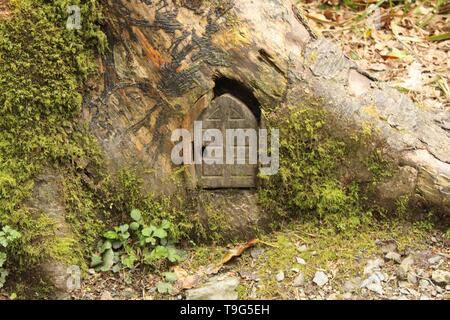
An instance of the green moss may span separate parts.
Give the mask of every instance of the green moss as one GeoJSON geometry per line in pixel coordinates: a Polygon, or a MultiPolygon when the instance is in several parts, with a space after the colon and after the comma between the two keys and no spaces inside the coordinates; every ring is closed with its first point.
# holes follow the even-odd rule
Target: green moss
{"type": "Polygon", "coordinates": [[[29,269],[44,259],[52,258],[69,262],[80,262],[84,253],[82,244],[92,241],[93,232],[86,232],[97,218],[91,209],[93,205],[86,199],[93,198],[86,191],[80,180],[84,169],[83,163],[97,163],[99,159],[95,140],[87,134],[86,128],[77,121],[81,108],[83,83],[95,69],[94,54],[105,49],[105,38],[97,24],[101,15],[96,1],[64,0],[51,1],[11,0],[12,15],[0,19],[0,224],[8,224],[18,229],[23,236],[11,255],[12,259],[9,263],[14,266],[14,272],[29,269]],[[54,220],[44,213],[30,213],[25,201],[31,196],[34,185],[34,178],[45,168],[54,168],[68,177],[71,185],[65,185],[65,199],[69,204],[68,216],[74,227],[75,237],[58,237],[54,220]],[[67,5],[80,5],[83,21],[81,30],[69,30],[65,27],[68,16],[67,5]]]}
{"type": "Polygon", "coordinates": [[[384,209],[372,202],[374,187],[394,174],[394,163],[383,154],[383,144],[368,126],[358,127],[341,119],[337,122],[331,113],[322,109],[320,101],[305,101],[303,105],[279,109],[268,116],[269,127],[280,128],[280,169],[278,174],[268,178],[263,176],[263,184],[259,191],[261,203],[269,213],[279,217],[306,217],[325,227],[332,227],[342,232],[357,228],[370,221],[374,213],[384,209]]]}

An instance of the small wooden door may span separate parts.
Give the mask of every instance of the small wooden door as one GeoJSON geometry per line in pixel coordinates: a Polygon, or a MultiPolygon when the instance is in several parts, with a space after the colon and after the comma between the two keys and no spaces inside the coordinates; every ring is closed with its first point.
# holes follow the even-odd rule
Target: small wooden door
{"type": "MultiPolygon", "coordinates": [[[[241,101],[229,94],[225,94],[212,101],[209,107],[203,111],[198,120],[202,121],[203,133],[208,129],[218,129],[222,132],[224,148],[223,149],[223,164],[207,164],[203,162],[196,166],[196,172],[198,184],[201,188],[211,189],[222,188],[251,188],[256,186],[256,177],[258,170],[258,164],[249,164],[249,140],[245,139],[244,145],[237,145],[239,140],[235,140],[234,144],[234,154],[236,159],[238,154],[237,150],[240,146],[245,148],[245,164],[226,164],[227,129],[254,129],[257,137],[258,133],[258,123],[255,117],[248,107],[241,101]]],[[[257,148],[257,139],[256,144],[255,148],[257,148]]],[[[205,157],[207,155],[203,152],[205,157]]]]}

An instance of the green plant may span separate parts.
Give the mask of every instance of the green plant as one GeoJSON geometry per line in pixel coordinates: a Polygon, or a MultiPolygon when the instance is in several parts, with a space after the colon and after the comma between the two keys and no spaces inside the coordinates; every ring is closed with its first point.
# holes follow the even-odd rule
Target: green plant
{"type": "Polygon", "coordinates": [[[363,222],[370,218],[371,212],[364,207],[363,203],[365,199],[356,180],[350,176],[346,179],[346,173],[354,171],[353,164],[357,159],[358,143],[364,143],[363,139],[354,140],[341,138],[346,135],[351,136],[351,134],[339,132],[341,128],[333,128],[332,121],[325,111],[318,106],[313,105],[305,107],[291,108],[283,111],[280,117],[274,116],[268,120],[271,125],[280,128],[280,169],[277,175],[263,179],[263,183],[260,189],[260,201],[268,211],[281,216],[298,217],[303,217],[307,216],[312,219],[316,219],[319,224],[343,231],[357,227],[363,222]],[[288,111],[289,117],[285,116],[288,111]]]}
{"type": "Polygon", "coordinates": [[[158,282],[157,286],[156,287],[158,292],[162,294],[169,293],[170,293],[172,288],[172,284],[178,280],[176,279],[178,279],[176,274],[172,272],[164,272],[163,274],[162,272],[163,280],[163,281],[158,282]]]}
{"type": "Polygon", "coordinates": [[[175,243],[170,233],[173,224],[167,220],[164,220],[158,225],[146,223],[142,212],[137,209],[133,209],[130,214],[131,220],[129,224],[124,224],[107,231],[103,234],[103,238],[98,244],[96,253],[91,258],[91,266],[100,271],[110,271],[117,272],[125,268],[131,269],[135,267],[137,263],[143,263],[154,267],[160,262],[168,261],[171,263],[176,263],[183,260],[185,253],[175,247],[175,243]]]}
{"type": "MultiPolygon", "coordinates": [[[[9,246],[15,241],[21,237],[21,234],[17,231],[8,226],[4,226],[0,232],[0,246],[4,249],[5,249],[9,246]]],[[[7,260],[7,256],[6,252],[0,251],[0,288],[2,288],[6,280],[6,278],[8,274],[8,272],[5,267],[5,264],[7,260]]]]}

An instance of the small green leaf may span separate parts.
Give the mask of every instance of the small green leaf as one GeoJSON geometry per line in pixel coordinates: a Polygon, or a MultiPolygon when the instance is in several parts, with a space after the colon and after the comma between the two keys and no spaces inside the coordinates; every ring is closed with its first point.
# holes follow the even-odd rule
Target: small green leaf
{"type": "Polygon", "coordinates": [[[102,263],[102,257],[99,255],[94,254],[93,256],[92,254],[91,260],[90,267],[94,268],[98,266],[102,263]]]}
{"type": "Polygon", "coordinates": [[[130,229],[134,231],[138,230],[140,226],[141,225],[137,222],[132,222],[130,225],[130,229]]]}
{"type": "Polygon", "coordinates": [[[163,275],[166,281],[172,283],[178,280],[178,278],[176,274],[177,273],[171,272],[165,272],[161,275],[163,275]]]}
{"type": "Polygon", "coordinates": [[[0,252],[0,269],[3,266],[6,261],[7,255],[6,257],[6,253],[0,252]]]}
{"type": "Polygon", "coordinates": [[[161,228],[167,230],[171,227],[171,223],[167,220],[163,220],[161,224],[161,228]]]}
{"type": "Polygon", "coordinates": [[[113,269],[111,269],[113,273],[117,273],[120,272],[120,271],[122,268],[120,264],[116,264],[111,268],[113,269]]]}
{"type": "Polygon", "coordinates": [[[123,244],[121,243],[123,242],[117,241],[113,241],[112,244],[112,248],[116,250],[121,248],[123,244]]]}
{"type": "Polygon", "coordinates": [[[110,271],[114,263],[114,253],[112,249],[110,249],[106,251],[103,256],[103,264],[100,269],[102,271],[107,272],[105,271],[110,271]]]}
{"type": "Polygon", "coordinates": [[[112,248],[112,245],[110,241],[108,240],[107,240],[104,242],[103,243],[100,249],[101,253],[105,252],[107,250],[112,248]]]}
{"type": "Polygon", "coordinates": [[[122,256],[121,261],[124,266],[130,269],[134,267],[135,261],[137,260],[135,256],[133,255],[125,255],[127,256],[122,256]]]}
{"type": "Polygon", "coordinates": [[[121,225],[119,228],[120,232],[125,233],[129,230],[129,225],[127,224],[123,224],[125,225],[121,225]]]}
{"type": "Polygon", "coordinates": [[[170,292],[172,288],[172,285],[169,283],[163,282],[159,282],[156,287],[158,292],[162,294],[166,294],[170,292]]]}
{"type": "Polygon", "coordinates": [[[114,231],[108,231],[104,233],[104,237],[107,239],[111,240],[115,240],[118,239],[118,234],[114,231]]]}
{"type": "Polygon", "coordinates": [[[144,228],[141,232],[143,236],[148,237],[152,236],[153,232],[157,229],[153,226],[148,227],[144,228]]]}
{"type": "Polygon", "coordinates": [[[132,219],[137,222],[138,222],[142,219],[142,215],[140,210],[137,209],[133,209],[130,214],[132,219]]]}
{"type": "Polygon", "coordinates": [[[154,231],[154,236],[158,238],[162,239],[166,238],[168,234],[167,233],[164,229],[159,228],[154,231]]]}

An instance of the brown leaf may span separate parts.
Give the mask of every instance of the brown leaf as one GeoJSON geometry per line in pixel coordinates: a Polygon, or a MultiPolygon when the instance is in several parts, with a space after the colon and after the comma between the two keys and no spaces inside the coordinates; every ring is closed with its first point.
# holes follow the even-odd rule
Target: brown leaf
{"type": "Polygon", "coordinates": [[[190,289],[195,287],[198,285],[200,277],[196,275],[191,275],[186,277],[185,277],[178,280],[177,282],[177,286],[181,289],[190,289]]]}
{"type": "Polygon", "coordinates": [[[252,239],[245,244],[229,250],[225,255],[221,262],[221,266],[227,263],[233,259],[235,257],[241,256],[243,252],[256,245],[259,241],[258,239],[252,239]]]}

